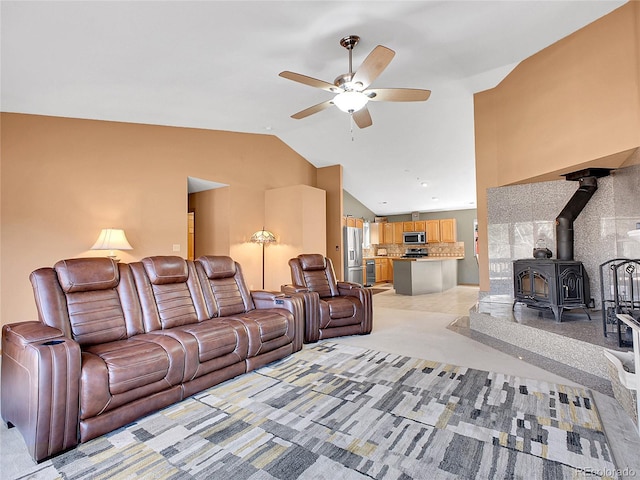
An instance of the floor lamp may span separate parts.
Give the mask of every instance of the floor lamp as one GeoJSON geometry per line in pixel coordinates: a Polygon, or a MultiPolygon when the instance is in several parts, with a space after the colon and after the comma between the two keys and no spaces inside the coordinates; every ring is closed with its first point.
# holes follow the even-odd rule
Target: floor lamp
{"type": "Polygon", "coordinates": [[[262,245],[262,289],[264,289],[265,267],[265,244],[271,243],[275,243],[276,241],[275,235],[272,232],[264,230],[264,226],[263,229],[254,233],[251,238],[250,241],[254,243],[258,243],[262,245]]]}

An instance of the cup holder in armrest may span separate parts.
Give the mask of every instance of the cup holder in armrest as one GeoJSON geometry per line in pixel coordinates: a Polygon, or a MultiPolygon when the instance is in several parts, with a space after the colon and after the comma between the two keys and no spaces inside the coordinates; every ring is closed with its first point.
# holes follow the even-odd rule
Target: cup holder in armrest
{"type": "Polygon", "coordinates": [[[42,343],[42,345],[47,346],[52,346],[64,343],[64,340],[52,340],[42,343]]]}

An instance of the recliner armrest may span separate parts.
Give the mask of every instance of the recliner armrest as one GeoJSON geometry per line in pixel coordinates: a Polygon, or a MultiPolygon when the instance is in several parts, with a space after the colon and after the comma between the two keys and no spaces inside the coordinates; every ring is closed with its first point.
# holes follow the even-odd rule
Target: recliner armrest
{"type": "Polygon", "coordinates": [[[281,285],[281,291],[286,294],[291,295],[297,293],[301,293],[310,292],[309,288],[304,286],[291,284],[287,284],[285,285],[281,285]]]}
{"type": "Polygon", "coordinates": [[[304,333],[304,316],[305,314],[303,300],[302,296],[297,294],[289,295],[281,293],[264,291],[252,291],[251,294],[256,309],[279,308],[286,309],[293,315],[295,323],[294,340],[294,351],[298,351],[302,348],[304,333]]]}
{"type": "Polygon", "coordinates": [[[28,450],[33,459],[37,462],[75,446],[78,442],[79,382],[81,369],[81,353],[79,344],[73,340],[64,336],[60,330],[35,322],[23,322],[2,326],[1,417],[10,425],[15,425],[23,436],[28,450]]]}
{"type": "Polygon", "coordinates": [[[338,281],[337,284],[340,295],[359,295],[359,291],[363,290],[365,287],[357,283],[352,282],[348,282],[338,281]]]}

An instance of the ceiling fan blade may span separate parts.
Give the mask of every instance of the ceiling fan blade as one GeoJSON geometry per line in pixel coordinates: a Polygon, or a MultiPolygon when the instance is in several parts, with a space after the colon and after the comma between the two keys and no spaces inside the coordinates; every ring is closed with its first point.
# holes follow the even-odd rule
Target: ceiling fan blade
{"type": "Polygon", "coordinates": [[[367,88],[382,72],[386,68],[393,58],[395,54],[394,51],[378,44],[366,58],[354,75],[352,81],[354,83],[361,83],[363,86],[361,90],[367,88]]]}
{"type": "Polygon", "coordinates": [[[288,71],[283,71],[278,75],[284,78],[304,84],[313,87],[318,88],[335,93],[341,90],[341,89],[333,84],[320,80],[300,74],[288,71]]]}
{"type": "Polygon", "coordinates": [[[328,100],[305,109],[292,115],[291,118],[297,119],[301,119],[321,111],[332,106],[334,101],[328,100]]]}
{"type": "Polygon", "coordinates": [[[352,114],[353,119],[358,127],[362,129],[368,127],[372,125],[372,120],[369,112],[366,106],[357,111],[352,114]]]}
{"type": "Polygon", "coordinates": [[[363,93],[369,97],[371,101],[384,101],[401,102],[422,101],[426,101],[430,96],[431,92],[430,90],[399,88],[382,88],[380,89],[369,89],[364,92],[363,93]]]}

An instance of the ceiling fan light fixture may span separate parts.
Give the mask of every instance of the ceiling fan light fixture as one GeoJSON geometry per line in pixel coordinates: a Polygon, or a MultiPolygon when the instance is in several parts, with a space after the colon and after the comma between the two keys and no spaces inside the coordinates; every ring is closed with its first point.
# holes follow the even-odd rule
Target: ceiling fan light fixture
{"type": "Polygon", "coordinates": [[[360,110],[366,105],[369,99],[366,95],[361,92],[353,91],[346,91],[336,95],[333,100],[334,105],[338,107],[342,111],[346,113],[352,113],[360,110]]]}

